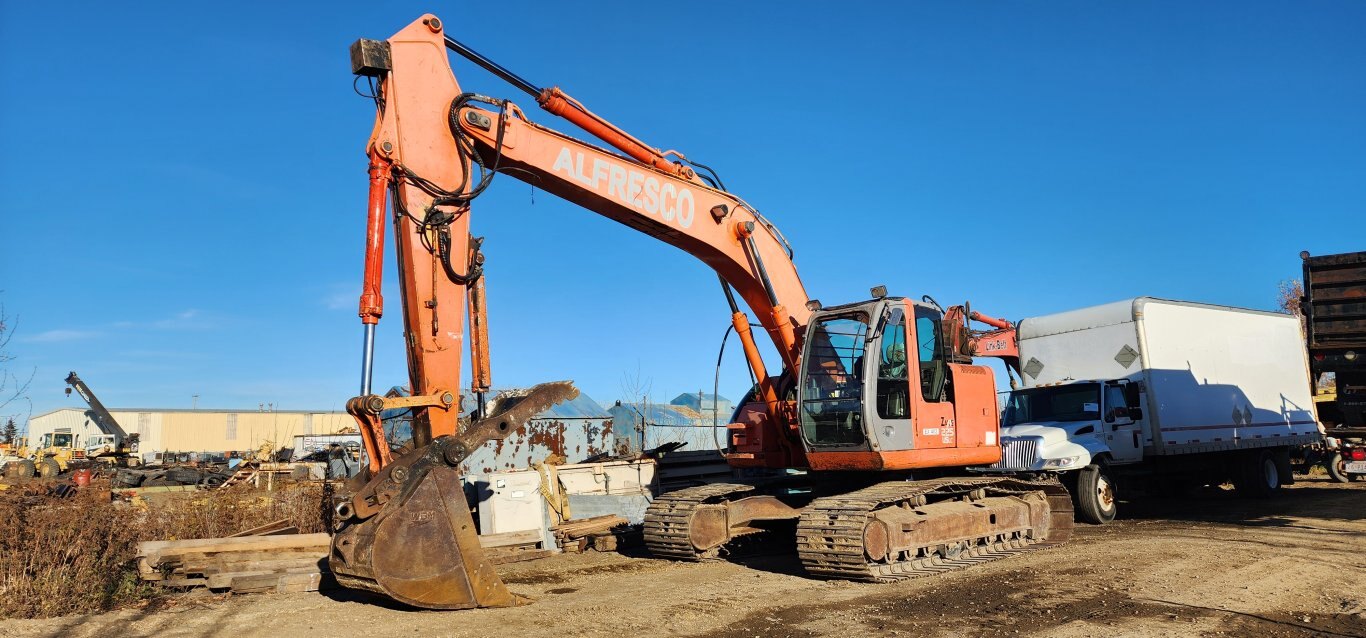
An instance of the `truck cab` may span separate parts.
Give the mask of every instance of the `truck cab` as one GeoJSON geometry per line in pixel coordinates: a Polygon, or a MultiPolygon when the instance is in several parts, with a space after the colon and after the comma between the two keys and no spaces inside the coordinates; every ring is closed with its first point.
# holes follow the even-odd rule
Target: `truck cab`
{"type": "Polygon", "coordinates": [[[1078,470],[1100,459],[1112,465],[1142,462],[1144,444],[1150,440],[1144,419],[1140,383],[1120,380],[1084,381],[1013,390],[1007,397],[1002,418],[1003,459],[991,468],[1013,471],[1059,471],[1078,470]]]}
{"type": "Polygon", "coordinates": [[[1004,401],[1001,432],[1002,458],[996,464],[975,470],[992,473],[1057,473],[1077,498],[1078,511],[1082,519],[1095,524],[1112,521],[1117,512],[1116,490],[1110,467],[1141,463],[1144,459],[1144,448],[1152,443],[1142,406],[1144,399],[1141,382],[1127,379],[1073,381],[1012,390],[1004,401]]]}

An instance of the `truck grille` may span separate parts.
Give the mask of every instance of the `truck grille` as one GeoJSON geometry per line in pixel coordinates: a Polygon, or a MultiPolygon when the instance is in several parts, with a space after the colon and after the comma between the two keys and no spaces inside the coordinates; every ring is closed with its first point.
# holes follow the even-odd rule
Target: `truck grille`
{"type": "Polygon", "coordinates": [[[1002,469],[1025,470],[1031,468],[1038,460],[1038,438],[1003,438],[1001,442],[1002,446],[1002,459],[989,467],[995,469],[1002,469]]]}

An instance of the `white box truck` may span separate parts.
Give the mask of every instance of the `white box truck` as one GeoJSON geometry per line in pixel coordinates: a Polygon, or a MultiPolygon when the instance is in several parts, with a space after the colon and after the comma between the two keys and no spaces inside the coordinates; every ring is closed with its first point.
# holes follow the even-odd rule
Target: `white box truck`
{"type": "Polygon", "coordinates": [[[1023,387],[1010,392],[1002,416],[1002,460],[983,472],[1057,473],[1072,490],[1080,519],[1097,524],[1113,520],[1118,509],[1117,492],[1133,488],[1168,490],[1231,480],[1241,493],[1267,497],[1292,480],[1289,457],[1292,448],[1321,441],[1322,431],[1316,416],[1307,359],[1299,321],[1290,315],[1212,305],[1142,297],[1020,321],[1018,335],[1023,387]]]}

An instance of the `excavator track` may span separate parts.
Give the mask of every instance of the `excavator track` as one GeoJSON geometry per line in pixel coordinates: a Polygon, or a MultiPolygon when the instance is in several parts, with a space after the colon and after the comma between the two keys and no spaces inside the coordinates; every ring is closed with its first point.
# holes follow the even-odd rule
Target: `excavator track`
{"type": "Polygon", "coordinates": [[[1070,539],[1073,526],[1073,506],[1068,492],[1057,482],[1031,482],[1004,478],[946,478],[913,482],[886,482],[842,495],[819,498],[804,509],[797,528],[798,555],[806,571],[815,576],[867,582],[892,581],[952,571],[1025,551],[1058,545],[1070,539]],[[916,505],[964,497],[975,492],[978,496],[1010,496],[1042,491],[1049,505],[1049,528],[1044,536],[1034,530],[961,539],[962,543],[950,553],[940,544],[924,547],[879,561],[871,560],[865,550],[864,531],[875,510],[897,504],[916,505]]]}
{"type": "Polygon", "coordinates": [[[720,547],[702,551],[697,550],[691,540],[690,525],[694,512],[702,505],[723,502],[733,495],[747,493],[754,489],[751,485],[717,483],[682,489],[664,494],[651,503],[646,513],[643,528],[644,541],[651,554],[657,557],[695,562],[719,556],[720,547]]]}

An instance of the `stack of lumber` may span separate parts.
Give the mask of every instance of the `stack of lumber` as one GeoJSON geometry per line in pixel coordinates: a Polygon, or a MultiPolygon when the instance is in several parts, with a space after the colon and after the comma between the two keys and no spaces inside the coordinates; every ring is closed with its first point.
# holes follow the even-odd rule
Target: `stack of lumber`
{"type": "MultiPolygon", "coordinates": [[[[141,542],[138,548],[138,566],[141,579],[167,587],[200,587],[237,593],[317,591],[329,578],[327,559],[331,538],[327,533],[301,534],[284,520],[222,538],[141,542]]],[[[544,548],[540,529],[479,536],[480,542],[491,564],[501,564],[542,558],[558,552],[552,548],[544,548]]]]}
{"type": "Polygon", "coordinates": [[[629,521],[620,515],[605,515],[590,518],[566,521],[553,527],[552,531],[562,550],[566,552],[582,552],[591,549],[598,551],[616,551],[619,543],[619,532],[629,525],[629,521]]]}
{"type": "Polygon", "coordinates": [[[327,533],[297,534],[298,530],[281,521],[229,537],[170,541],[147,541],[138,544],[138,566],[141,579],[167,587],[199,587],[239,593],[269,591],[317,591],[327,573],[327,557],[331,538],[327,533]]]}

